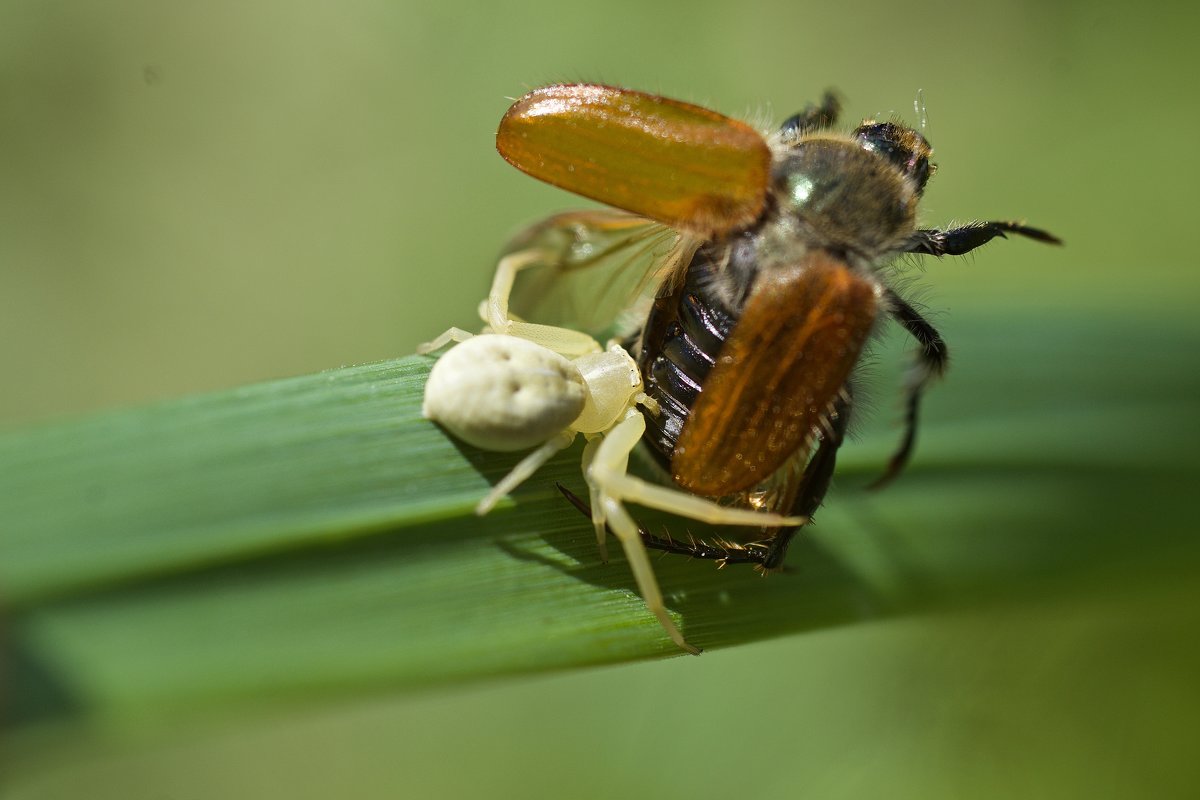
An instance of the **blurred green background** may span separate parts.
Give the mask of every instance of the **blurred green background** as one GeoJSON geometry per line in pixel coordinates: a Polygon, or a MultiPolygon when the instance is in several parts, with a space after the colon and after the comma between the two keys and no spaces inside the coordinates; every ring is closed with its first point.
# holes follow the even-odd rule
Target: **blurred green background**
{"type": "MultiPolygon", "coordinates": [[[[831,85],[843,92],[849,117],[911,112],[916,91],[924,90],[939,171],[928,190],[924,222],[1022,217],[1065,238],[1065,250],[1001,241],[969,259],[929,263],[920,296],[937,312],[959,361],[930,404],[929,419],[994,423],[995,460],[1020,465],[1022,447],[1062,457],[1004,495],[1031,529],[1046,537],[1045,555],[992,540],[987,558],[1011,559],[1021,580],[980,591],[964,573],[921,613],[667,661],[335,704],[157,737],[23,747],[21,763],[7,765],[13,796],[212,797],[440,796],[1063,797],[1191,796],[1197,783],[1195,720],[1200,707],[1195,525],[1187,494],[1196,482],[1200,278],[1193,249],[1200,118],[1194,92],[1198,12],[1183,4],[1065,3],[509,3],[505,4],[138,2],[6,2],[0,9],[0,425],[6,427],[396,356],[450,324],[471,325],[500,243],[524,223],[577,202],[512,170],[493,151],[494,126],[511,98],[548,81],[602,81],[665,93],[750,119],[778,121],[831,85]],[[1007,340],[1042,360],[1004,363],[1007,340]]],[[[945,497],[935,474],[870,501],[880,541],[899,528],[903,556],[919,562],[922,526],[971,496],[945,497]]],[[[822,517],[828,538],[857,513],[847,492],[822,517]]]]}

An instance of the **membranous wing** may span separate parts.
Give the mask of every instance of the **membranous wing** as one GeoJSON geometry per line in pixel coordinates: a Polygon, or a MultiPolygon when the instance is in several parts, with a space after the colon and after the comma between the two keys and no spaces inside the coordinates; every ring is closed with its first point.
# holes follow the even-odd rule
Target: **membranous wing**
{"type": "Polygon", "coordinates": [[[600,340],[623,336],[641,325],[656,289],[687,265],[700,240],[647,219],[621,211],[600,209],[565,212],[546,219],[519,233],[506,247],[503,256],[521,253],[538,254],[518,275],[510,301],[510,313],[526,321],[580,330],[600,340]]]}

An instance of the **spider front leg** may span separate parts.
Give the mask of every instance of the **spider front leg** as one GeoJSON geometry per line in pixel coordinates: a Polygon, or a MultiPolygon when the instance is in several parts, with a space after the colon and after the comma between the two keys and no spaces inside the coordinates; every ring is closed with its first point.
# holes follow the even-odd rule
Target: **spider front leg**
{"type": "Polygon", "coordinates": [[[543,249],[527,249],[504,256],[498,263],[488,299],[481,304],[480,315],[491,332],[521,337],[567,357],[573,357],[602,351],[600,344],[587,334],[560,327],[525,322],[510,315],[509,300],[518,272],[537,264],[543,264],[554,256],[543,249]]]}
{"type": "Polygon", "coordinates": [[[800,526],[807,523],[807,516],[791,516],[751,509],[722,506],[711,500],[687,493],[679,489],[663,487],[627,473],[629,456],[640,441],[645,431],[645,420],[638,408],[630,408],[619,423],[606,433],[594,456],[587,478],[594,483],[602,495],[624,502],[630,502],[668,512],[704,523],[716,525],[730,525],[762,528],[767,527],[800,526]]]}
{"type": "Polygon", "coordinates": [[[622,545],[640,593],[648,610],[657,618],[660,624],[677,646],[693,655],[699,655],[701,650],[687,642],[666,609],[660,589],[637,525],[621,503],[614,498],[606,497],[603,502],[608,523],[622,545]]]}
{"type": "MultiPolygon", "coordinates": [[[[603,503],[599,486],[593,480],[588,480],[589,498],[589,507],[586,515],[592,520],[597,540],[597,545],[602,563],[608,563],[608,553],[606,537],[607,528],[603,503]]],[[[583,452],[582,459],[582,471],[585,476],[590,474],[592,464],[597,450],[603,441],[603,436],[594,436],[589,438],[583,452]]]]}
{"type": "MultiPolygon", "coordinates": [[[[630,406],[616,425],[606,432],[593,454],[585,473],[593,499],[592,521],[608,525],[621,543],[639,590],[647,606],[676,644],[691,653],[699,653],[698,649],[687,643],[666,610],[658,583],[650,563],[640,529],[624,507],[624,502],[633,502],[707,523],[760,527],[798,526],[807,521],[805,517],[787,516],[748,509],[723,507],[711,501],[676,490],[651,484],[627,473],[629,456],[645,434],[645,420],[637,406],[630,406]],[[600,515],[595,512],[597,504],[601,507],[600,515]]],[[[597,527],[598,540],[603,538],[602,531],[597,527]]]]}
{"type": "MultiPolygon", "coordinates": [[[[672,537],[669,532],[664,536],[653,534],[643,525],[638,523],[638,532],[645,546],[650,549],[697,559],[717,561],[720,567],[730,564],[740,564],[747,563],[761,566],[768,550],[764,547],[747,548],[733,543],[720,542],[714,543],[690,537],[683,540],[672,537]]],[[[592,520],[592,507],[561,483],[556,483],[556,487],[566,500],[584,516],[592,520]]]]}
{"type": "Polygon", "coordinates": [[[603,542],[605,527],[610,527],[621,544],[639,592],[646,606],[677,646],[696,656],[701,650],[688,643],[667,611],[658,582],[636,523],[624,508],[620,499],[610,493],[617,476],[625,477],[629,455],[640,440],[645,428],[644,420],[637,408],[631,408],[623,420],[602,439],[592,455],[591,463],[585,465],[585,473],[592,498],[592,515],[604,557],[606,552],[603,542]]]}

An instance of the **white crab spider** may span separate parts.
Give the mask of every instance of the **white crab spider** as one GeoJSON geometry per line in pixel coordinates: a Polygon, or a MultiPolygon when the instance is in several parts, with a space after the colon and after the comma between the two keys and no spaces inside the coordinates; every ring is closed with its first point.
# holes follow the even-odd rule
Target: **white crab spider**
{"type": "Polygon", "coordinates": [[[512,451],[536,447],[479,502],[475,513],[486,514],[503,497],[530,477],[558,451],[569,446],[580,433],[588,439],[581,461],[590,496],[593,522],[602,558],[607,561],[606,527],[610,527],[620,541],[646,605],[677,645],[694,654],[700,650],[687,643],[668,613],[636,523],[623,506],[629,501],[711,524],[782,527],[805,524],[805,518],[723,506],[682,491],[652,484],[627,473],[628,458],[646,430],[641,408],[657,414],[657,404],[642,391],[642,379],[634,359],[615,342],[606,351],[588,335],[564,328],[527,323],[509,316],[508,300],[517,271],[546,257],[537,250],[515,253],[500,260],[489,298],[479,308],[487,327],[481,336],[454,327],[417,349],[419,353],[429,353],[453,342],[458,344],[437,361],[426,384],[423,413],[462,440],[487,450],[512,451]]]}

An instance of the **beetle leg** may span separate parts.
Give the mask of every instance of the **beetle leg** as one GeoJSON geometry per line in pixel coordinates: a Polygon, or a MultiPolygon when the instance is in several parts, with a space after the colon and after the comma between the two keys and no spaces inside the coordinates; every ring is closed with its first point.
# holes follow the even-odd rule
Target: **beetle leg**
{"type": "Polygon", "coordinates": [[[905,433],[900,446],[891,458],[884,473],[867,488],[873,489],[881,488],[895,478],[903,469],[911,455],[915,442],[920,401],[925,388],[931,381],[944,373],[948,360],[948,348],[938,331],[911,306],[889,289],[885,295],[891,316],[905,328],[920,344],[916,361],[906,381],[905,400],[905,433]]]}
{"type": "Polygon", "coordinates": [[[925,229],[918,230],[912,235],[902,252],[926,254],[938,256],[949,255],[963,255],[985,244],[996,237],[1007,238],[1006,233],[1015,233],[1039,241],[1051,244],[1062,244],[1061,240],[1047,232],[1011,221],[991,221],[987,222],[977,222],[947,230],[925,229]]]}
{"type": "Polygon", "coordinates": [[[780,135],[787,141],[791,141],[813,131],[833,126],[836,122],[840,111],[840,103],[836,95],[831,91],[827,90],[823,95],[820,104],[809,103],[802,111],[788,118],[781,124],[780,135]]]}
{"type": "MultiPolygon", "coordinates": [[[[836,465],[837,455],[842,444],[849,424],[852,396],[848,385],[840,395],[828,417],[828,430],[824,432],[813,456],[806,466],[798,486],[792,508],[793,512],[812,519],[829,489],[836,465]]],[[[779,569],[784,561],[789,544],[800,528],[791,527],[779,530],[769,541],[760,566],[762,571],[767,572],[779,569]]]]}

